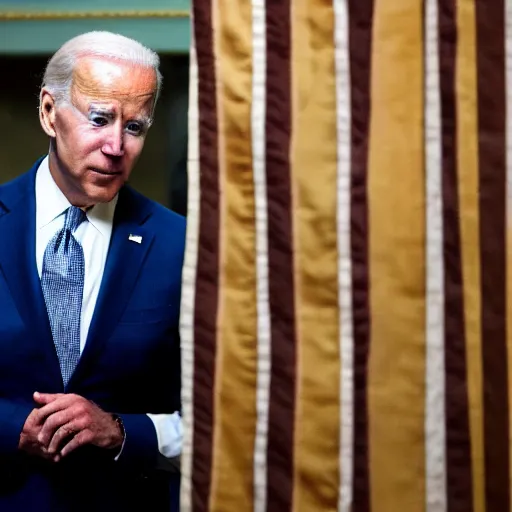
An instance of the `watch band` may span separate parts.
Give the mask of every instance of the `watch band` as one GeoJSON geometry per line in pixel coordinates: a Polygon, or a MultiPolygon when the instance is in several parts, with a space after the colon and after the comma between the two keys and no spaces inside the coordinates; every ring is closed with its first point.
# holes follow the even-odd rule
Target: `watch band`
{"type": "Polygon", "coordinates": [[[116,423],[117,424],[122,436],[122,444],[123,446],[126,438],[126,433],[123,422],[120,416],[116,414],[112,414],[112,417],[116,423]]]}

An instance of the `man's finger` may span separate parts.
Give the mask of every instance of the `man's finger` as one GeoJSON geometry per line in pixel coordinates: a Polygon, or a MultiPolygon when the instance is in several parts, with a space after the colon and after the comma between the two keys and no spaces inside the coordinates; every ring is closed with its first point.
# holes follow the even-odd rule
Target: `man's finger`
{"type": "Polygon", "coordinates": [[[48,453],[53,454],[57,452],[60,448],[64,441],[69,438],[80,433],[79,428],[75,427],[73,423],[67,423],[57,429],[55,433],[51,439],[50,445],[48,447],[48,453]]]}
{"type": "Polygon", "coordinates": [[[28,428],[34,428],[34,426],[37,426],[42,424],[42,423],[39,418],[39,410],[37,409],[33,409],[28,416],[25,422],[25,427],[28,428]]]}
{"type": "Polygon", "coordinates": [[[91,431],[87,430],[83,430],[75,435],[62,449],[60,454],[62,458],[67,455],[77,448],[83,445],[90,443],[93,439],[93,435],[91,431]]]}
{"type": "Polygon", "coordinates": [[[60,393],[54,394],[44,393],[34,392],[33,397],[34,401],[40,405],[45,405],[52,402],[61,397],[66,395],[60,393]]]}
{"type": "Polygon", "coordinates": [[[48,416],[44,422],[40,432],[38,436],[38,441],[47,448],[57,429],[73,420],[74,417],[73,410],[68,408],[62,410],[48,416]]]}
{"type": "Polygon", "coordinates": [[[71,405],[76,399],[75,395],[70,395],[62,394],[57,398],[53,401],[47,404],[40,408],[37,412],[38,422],[42,423],[49,416],[61,410],[65,409],[71,405]]]}

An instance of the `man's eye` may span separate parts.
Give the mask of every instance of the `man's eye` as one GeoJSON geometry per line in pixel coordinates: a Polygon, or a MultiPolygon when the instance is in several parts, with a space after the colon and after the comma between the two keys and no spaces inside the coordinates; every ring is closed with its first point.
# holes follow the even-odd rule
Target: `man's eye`
{"type": "Polygon", "coordinates": [[[102,116],[95,115],[90,117],[90,120],[93,125],[99,127],[105,126],[108,122],[108,119],[102,116]]]}
{"type": "Polygon", "coordinates": [[[133,134],[139,135],[140,134],[143,132],[143,129],[140,123],[130,122],[126,127],[127,131],[133,134]]]}

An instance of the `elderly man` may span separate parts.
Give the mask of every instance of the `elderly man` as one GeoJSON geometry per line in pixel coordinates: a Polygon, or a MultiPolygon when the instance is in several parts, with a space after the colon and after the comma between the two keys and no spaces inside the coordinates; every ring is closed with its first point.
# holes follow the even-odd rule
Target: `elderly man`
{"type": "Polygon", "coordinates": [[[53,512],[144,510],[171,510],[170,493],[173,489],[169,460],[179,456],[181,447],[180,392],[180,358],[178,329],[181,271],[184,250],[185,220],[134,191],[126,183],[141,152],[152,121],[161,82],[158,56],[137,42],[116,34],[97,32],[80,35],[63,45],[49,61],[40,95],[40,124],[50,140],[49,154],[37,161],[30,171],[0,188],[0,341],[0,511],[53,512]]]}

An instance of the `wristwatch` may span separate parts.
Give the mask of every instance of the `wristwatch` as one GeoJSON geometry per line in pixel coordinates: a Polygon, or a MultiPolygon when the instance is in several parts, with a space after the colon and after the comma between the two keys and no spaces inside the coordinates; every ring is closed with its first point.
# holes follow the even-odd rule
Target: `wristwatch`
{"type": "Polygon", "coordinates": [[[120,416],[116,414],[112,414],[112,417],[118,426],[119,429],[122,436],[122,441],[121,446],[123,446],[126,438],[126,433],[123,422],[120,416]]]}

